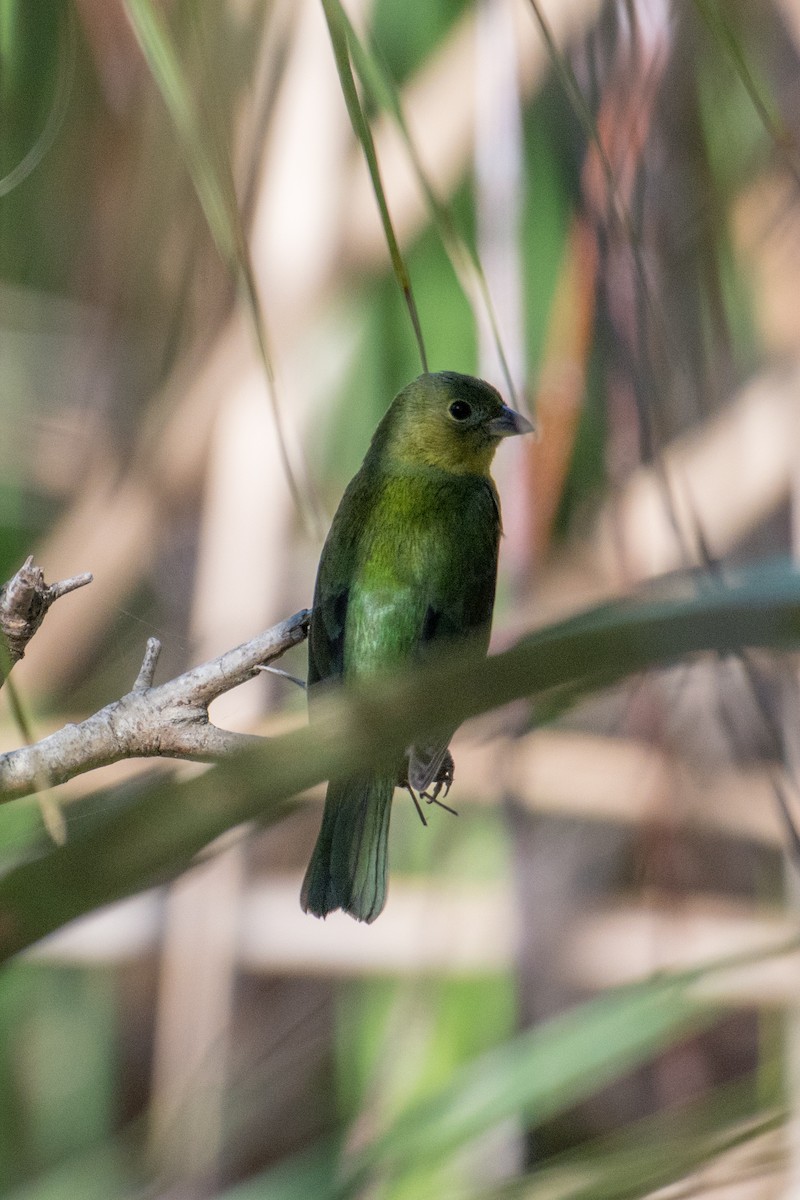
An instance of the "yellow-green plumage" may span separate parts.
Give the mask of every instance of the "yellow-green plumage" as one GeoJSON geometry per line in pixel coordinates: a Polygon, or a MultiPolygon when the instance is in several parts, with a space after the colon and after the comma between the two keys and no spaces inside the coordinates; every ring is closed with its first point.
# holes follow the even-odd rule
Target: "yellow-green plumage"
{"type": "MultiPolygon", "coordinates": [[[[488,470],[501,437],[530,430],[530,423],[507,407],[493,387],[472,377],[447,372],[420,376],[398,394],[377,429],[361,469],[349,485],[337,511],[320,559],[309,639],[309,686],[312,706],[316,685],[325,680],[364,677],[420,657],[432,643],[460,642],[466,652],[484,655],[488,646],[501,530],[499,501],[488,470]]],[[[320,834],[302,887],[302,908],[320,917],[340,907],[361,921],[373,921],[385,904],[389,818],[394,787],[406,779],[416,790],[424,790],[439,778],[447,752],[447,740],[413,746],[405,759],[385,774],[367,773],[329,784],[320,834]]]]}

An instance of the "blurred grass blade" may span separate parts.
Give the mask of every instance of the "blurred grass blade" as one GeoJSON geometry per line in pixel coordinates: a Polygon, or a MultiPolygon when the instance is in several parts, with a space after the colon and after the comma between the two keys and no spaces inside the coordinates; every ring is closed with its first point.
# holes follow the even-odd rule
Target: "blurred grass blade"
{"type": "Polygon", "coordinates": [[[519,404],[499,329],[497,318],[487,281],[478,255],[457,228],[446,205],[441,202],[423,164],[404,116],[397,90],[378,52],[374,47],[368,50],[356,32],[340,0],[329,0],[346,30],[354,64],[364,87],[369,89],[374,99],[393,119],[406,147],[412,167],[425,196],[431,215],[437,226],[446,252],[463,291],[474,307],[477,297],[482,302],[489,322],[492,336],[514,408],[519,404]]]}
{"type": "MultiPolygon", "coordinates": [[[[6,666],[8,659],[7,649],[3,641],[0,645],[0,661],[3,665],[0,671],[0,686],[4,686],[13,720],[25,745],[33,745],[36,740],[34,729],[18,689],[6,666]],[[4,681],[1,674],[5,674],[4,681]]],[[[36,795],[44,826],[54,843],[62,846],[66,840],[66,826],[63,815],[54,792],[50,790],[43,790],[36,795]]],[[[46,788],[46,780],[42,786],[46,788]]]]}
{"type": "Polygon", "coordinates": [[[125,8],[143,53],[172,121],[196,193],[217,248],[235,280],[250,317],[266,379],[284,473],[294,502],[310,535],[317,537],[320,532],[320,524],[306,472],[303,487],[299,483],[289,457],[276,389],[275,376],[263,312],[257,290],[248,248],[243,229],[227,152],[221,147],[214,146],[212,137],[202,125],[166,22],[151,0],[125,0],[125,8]]]}
{"type": "Polygon", "coordinates": [[[353,1176],[359,1178],[373,1170],[399,1171],[406,1163],[446,1156],[503,1121],[516,1116],[535,1125],[555,1116],[676,1040],[712,1019],[712,1013],[687,993],[685,978],[674,980],[660,979],[596,999],[529,1031],[475,1060],[459,1071],[447,1086],[407,1111],[353,1161],[353,1176]]]}
{"type": "Polygon", "coordinates": [[[163,16],[149,0],[125,0],[125,7],[136,36],[174,125],[198,198],[219,251],[231,270],[238,274],[246,253],[232,182],[228,173],[211,151],[207,135],[201,128],[188,84],[172,43],[171,36],[163,16]]]}
{"type": "Polygon", "coordinates": [[[96,1143],[89,1151],[44,1170],[34,1178],[19,1186],[2,1192],[4,1200],[70,1200],[78,1197],[82,1200],[128,1200],[132,1197],[149,1195],[147,1182],[142,1171],[137,1169],[132,1149],[123,1143],[105,1141],[96,1143]]]}
{"type": "Polygon", "coordinates": [[[333,1200],[337,1193],[337,1171],[340,1154],[340,1146],[337,1138],[316,1145],[281,1162],[261,1174],[222,1193],[221,1200],[307,1200],[312,1197],[316,1200],[333,1200]]]}
{"type": "MultiPolygon", "coordinates": [[[[671,975],[659,974],[644,982],[615,989],[526,1032],[479,1057],[457,1072],[444,1088],[407,1108],[373,1143],[352,1157],[349,1185],[362,1182],[373,1171],[403,1174],[411,1163],[439,1160],[512,1117],[532,1128],[559,1115],[668,1046],[716,1021],[718,1013],[706,999],[715,979],[742,965],[753,966],[799,950],[798,936],[782,943],[726,956],[671,975]]],[[[710,1156],[745,1143],[781,1126],[786,1115],[774,1110],[751,1120],[752,1109],[760,1107],[753,1079],[718,1090],[719,1103],[710,1108],[701,1104],[679,1124],[675,1113],[642,1121],[637,1131],[626,1130],[605,1140],[617,1147],[617,1159],[602,1191],[585,1183],[560,1195],[589,1200],[641,1194],[636,1190],[618,1192],[616,1184],[625,1179],[631,1184],[630,1160],[636,1157],[643,1187],[649,1187],[649,1166],[640,1160],[648,1130],[659,1170],[669,1181],[710,1156]],[[677,1162],[664,1159],[663,1142],[669,1120],[677,1145],[683,1138],[684,1168],[676,1172],[677,1162]]],[[[585,1149],[566,1156],[585,1178],[587,1154],[585,1149]]],[[[613,1161],[607,1144],[596,1158],[604,1168],[613,1161]]]]}
{"type": "Polygon", "coordinates": [[[763,127],[796,183],[800,181],[800,166],[798,162],[798,148],[794,139],[775,111],[771,110],[761,91],[734,30],[720,7],[711,0],[694,0],[695,5],[710,32],[724,47],[763,127]]]}
{"type": "MultiPolygon", "coordinates": [[[[713,1132],[687,1131],[680,1137],[670,1136],[664,1129],[669,1119],[661,1113],[641,1142],[619,1149],[602,1144],[591,1152],[568,1155],[552,1167],[546,1163],[534,1173],[520,1177],[501,1190],[484,1193],[482,1200],[491,1200],[502,1195],[502,1200],[628,1200],[653,1194],[658,1190],[687,1181],[687,1176],[699,1169],[708,1170],[726,1154],[774,1135],[786,1122],[786,1115],[778,1113],[744,1120],[713,1132]]],[[[675,1194],[675,1200],[697,1196],[692,1187],[675,1194]]],[[[711,1113],[716,1096],[712,1094],[702,1105],[706,1113],[711,1113]]],[[[737,1177],[741,1167],[740,1163],[731,1178],[737,1177]]],[[[762,1151],[758,1160],[763,1165],[765,1161],[762,1151]]]]}
{"type": "MultiPolygon", "coordinates": [[[[67,112],[75,72],[76,56],[76,19],[72,5],[64,5],[61,16],[58,63],[53,97],[43,129],[23,157],[0,181],[0,198],[6,196],[23,182],[36,168],[51,149],[58,135],[67,112]]],[[[0,62],[5,62],[5,45],[14,42],[10,29],[3,24],[0,34],[4,43],[0,52],[0,62]]],[[[14,23],[9,19],[9,27],[14,23]]]]}
{"type": "Polygon", "coordinates": [[[724,582],[703,583],[694,575],[675,577],[643,598],[608,604],[531,634],[504,652],[477,662],[461,654],[331,694],[320,706],[313,725],[275,738],[181,785],[165,779],[121,810],[110,800],[73,826],[68,814],[69,839],[65,847],[44,848],[40,856],[0,877],[0,909],[6,917],[0,929],[0,961],[76,916],[174,876],[189,866],[195,854],[221,834],[243,822],[277,820],[288,812],[290,797],[324,780],[363,768],[380,767],[394,761],[419,734],[456,726],[462,721],[522,697],[546,699],[554,693],[578,693],[703,651],[734,655],[747,645],[792,650],[800,646],[800,574],[784,563],[769,569],[749,570],[724,582]]]}
{"type": "Polygon", "coordinates": [[[588,143],[594,145],[599,155],[609,192],[619,209],[618,215],[629,237],[631,247],[635,248],[637,244],[627,207],[622,199],[615,174],[590,108],[584,97],[576,76],[569,62],[561,52],[554,34],[538,0],[528,0],[544,42],[554,71],[580,125],[588,143]]]}
{"type": "Polygon", "coordinates": [[[343,94],[354,132],[362,147],[368,167],[395,275],[405,299],[418,347],[423,371],[428,372],[427,355],[409,273],[401,252],[393,226],[383,185],[372,133],[360,100],[351,68],[349,41],[350,26],[340,4],[333,0],[322,1],[343,94]]]}
{"type": "MultiPolygon", "coordinates": [[[[676,372],[682,374],[690,391],[694,384],[693,368],[687,361],[684,346],[672,334],[664,313],[663,298],[654,291],[650,274],[645,267],[641,249],[642,236],[632,216],[631,199],[623,193],[623,180],[631,175],[631,164],[626,160],[619,175],[615,169],[606,142],[600,131],[605,124],[607,137],[608,120],[602,121],[602,112],[596,117],[585,99],[576,75],[568,59],[560,50],[551,26],[539,0],[528,0],[546,47],[555,73],[586,137],[588,151],[595,154],[610,199],[610,213],[623,231],[632,257],[640,292],[659,344],[666,353],[676,372]]],[[[636,396],[643,428],[653,428],[653,401],[648,392],[646,403],[637,391],[636,396]]],[[[674,509],[671,494],[664,494],[670,512],[674,509]]],[[[630,154],[630,139],[626,138],[625,143],[630,154]]],[[[641,170],[643,165],[640,161],[636,170],[641,170]]],[[[632,20],[637,19],[633,9],[632,20]]]]}

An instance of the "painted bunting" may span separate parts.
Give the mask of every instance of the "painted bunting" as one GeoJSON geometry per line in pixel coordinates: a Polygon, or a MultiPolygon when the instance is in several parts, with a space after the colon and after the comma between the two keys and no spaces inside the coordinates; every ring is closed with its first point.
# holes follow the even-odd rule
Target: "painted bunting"
{"type": "MultiPolygon", "coordinates": [[[[325,680],[361,678],[423,657],[428,646],[460,643],[466,652],[486,655],[495,593],[501,520],[499,500],[489,469],[500,439],[533,430],[528,420],[504,404],[498,392],[485,381],[447,371],[420,376],[398,393],[378,427],[362,466],[346,490],[333,521],[319,563],[309,637],[309,693],[312,709],[318,685],[325,680]]],[[[442,787],[448,790],[454,773],[447,737],[414,744],[394,770],[358,774],[329,783],[319,837],[301,889],[302,909],[321,918],[339,907],[361,921],[372,922],[385,906],[388,829],[394,787],[408,786],[422,816],[415,793],[437,802],[442,787]]]]}

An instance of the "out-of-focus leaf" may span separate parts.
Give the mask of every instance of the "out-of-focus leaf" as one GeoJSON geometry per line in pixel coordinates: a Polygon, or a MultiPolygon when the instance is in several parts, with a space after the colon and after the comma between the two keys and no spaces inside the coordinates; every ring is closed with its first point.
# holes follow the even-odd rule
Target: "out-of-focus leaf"
{"type": "MultiPolygon", "coordinates": [[[[653,1123],[652,1136],[624,1150],[615,1150],[602,1145],[591,1153],[565,1157],[559,1166],[550,1168],[546,1165],[533,1174],[520,1177],[498,1191],[484,1193],[481,1200],[556,1200],[633,1200],[680,1181],[697,1168],[711,1165],[720,1155],[752,1142],[780,1128],[786,1119],[781,1114],[776,1114],[743,1121],[712,1133],[688,1132],[678,1137],[669,1137],[657,1128],[664,1123],[663,1117],[653,1123]]],[[[714,1103],[711,1096],[705,1106],[708,1111],[714,1103]]]]}
{"type": "MultiPolygon", "coordinates": [[[[23,156],[0,180],[0,197],[5,196],[21,184],[36,168],[52,147],[59,132],[66,113],[74,75],[76,42],[75,17],[71,5],[63,7],[61,26],[60,49],[53,96],[44,125],[23,156]]],[[[0,19],[0,60],[5,66],[7,48],[13,50],[13,38],[12,34],[15,4],[3,4],[5,20],[0,19]]]]}
{"type": "Polygon", "coordinates": [[[319,1146],[302,1153],[250,1180],[222,1194],[221,1200],[307,1200],[311,1196],[316,1200],[331,1200],[337,1193],[337,1173],[339,1146],[334,1142],[326,1142],[319,1146]]]}
{"type": "Polygon", "coordinates": [[[396,89],[379,56],[370,52],[358,36],[339,0],[328,0],[346,31],[356,67],[363,84],[369,87],[374,97],[390,115],[397,126],[405,145],[413,168],[425,196],[431,215],[435,221],[448,257],[465,294],[471,300],[479,297],[484,306],[499,359],[514,407],[519,403],[516,395],[487,281],[480,260],[471,245],[462,237],[453,221],[450,209],[440,201],[424,167],[405,119],[396,89]]]}
{"type": "Polygon", "coordinates": [[[798,148],[787,139],[787,134],[774,107],[767,98],[748,60],[747,54],[725,10],[713,0],[694,0],[695,6],[710,31],[728,55],[762,126],[796,182],[800,180],[800,162],[798,158],[798,148]]]}
{"type": "MultiPolygon", "coordinates": [[[[344,1122],[358,1121],[365,1110],[377,1113],[376,1129],[387,1128],[413,1106],[438,1093],[464,1067],[517,1032],[515,982],[507,972],[458,978],[427,978],[421,988],[419,976],[397,979],[356,979],[339,988],[337,1010],[337,1078],[340,1109],[344,1122]]],[[[393,1200],[412,1200],[419,1195],[461,1195],[471,1180],[471,1170],[459,1155],[443,1155],[432,1161],[411,1155],[386,1193],[393,1200]]]]}
{"type": "Polygon", "coordinates": [[[109,972],[66,967],[38,968],[26,964],[21,968],[37,974],[32,1001],[19,1025],[29,1047],[23,1065],[17,1068],[24,1076],[30,1135],[35,1162],[56,1164],[101,1143],[112,1132],[114,1083],[113,1049],[116,1032],[114,982],[109,972]]]}
{"type": "Polygon", "coordinates": [[[221,254],[233,271],[237,272],[247,258],[233,185],[228,166],[213,149],[199,119],[189,86],[172,42],[171,36],[163,16],[149,0],[125,0],[126,10],[151,72],[170,115],[198,197],[213,237],[221,254]]]}
{"type": "Polygon", "coordinates": [[[371,130],[360,100],[351,69],[348,35],[348,23],[341,7],[335,0],[322,0],[342,90],[354,132],[363,149],[380,214],[394,273],[405,299],[418,347],[423,371],[427,373],[428,367],[425,346],[409,273],[396,237],[383,185],[371,130]]]}
{"type": "Polygon", "coordinates": [[[276,738],[182,785],[162,780],[139,802],[119,812],[101,812],[82,832],[70,833],[68,843],[10,871],[0,882],[0,957],[8,957],[72,918],[101,905],[166,880],[185,869],[199,850],[225,831],[248,820],[274,821],[288,811],[288,798],[326,779],[358,769],[393,763],[420,734],[441,730],[522,697],[574,696],[644,670],[673,663],[686,656],[703,652],[734,654],[752,645],[782,650],[800,647],[800,575],[788,563],[742,573],[726,583],[697,576],[676,576],[662,586],[664,594],[608,604],[525,637],[507,651],[476,663],[463,653],[332,695],[320,704],[313,726],[276,738]]]}
{"type": "Polygon", "coordinates": [[[5,1200],[69,1200],[79,1197],[83,1200],[119,1200],[146,1193],[143,1179],[137,1177],[131,1161],[132,1157],[121,1147],[113,1143],[104,1143],[78,1158],[69,1160],[50,1171],[46,1171],[26,1184],[5,1193],[5,1200]]]}
{"type": "Polygon", "coordinates": [[[452,33],[457,22],[464,12],[472,6],[472,0],[437,0],[436,4],[425,3],[413,5],[413,20],[409,20],[408,6],[399,7],[395,0],[375,0],[369,11],[371,26],[380,52],[393,76],[400,82],[404,82],[428,65],[452,33]]]}
{"type": "Polygon", "coordinates": [[[289,458],[275,387],[275,378],[265,321],[240,216],[228,154],[225,149],[214,144],[200,117],[165,20],[150,0],[125,0],[125,7],[151,72],[169,113],[196,192],[217,248],[232,274],[249,314],[266,378],[285,476],[294,501],[310,532],[316,533],[318,521],[312,505],[308,486],[301,487],[289,458]]]}
{"type": "Polygon", "coordinates": [[[600,1089],[607,1082],[646,1059],[685,1032],[702,1024],[710,1015],[686,991],[686,977],[658,980],[601,997],[531,1030],[485,1054],[456,1073],[451,1082],[437,1094],[414,1106],[353,1160],[354,1178],[375,1170],[400,1171],[407,1162],[444,1156],[510,1117],[518,1116],[536,1125],[600,1089]]]}

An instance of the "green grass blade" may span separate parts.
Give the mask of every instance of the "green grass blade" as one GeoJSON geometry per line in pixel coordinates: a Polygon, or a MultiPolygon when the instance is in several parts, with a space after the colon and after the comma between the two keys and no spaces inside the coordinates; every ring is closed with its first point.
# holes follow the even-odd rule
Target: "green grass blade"
{"type": "MultiPolygon", "coordinates": [[[[608,192],[610,203],[609,224],[612,215],[624,234],[631,254],[641,295],[660,347],[667,353],[675,371],[683,376],[687,387],[691,389],[693,374],[691,364],[687,362],[683,346],[672,334],[665,316],[662,299],[654,292],[650,275],[645,267],[641,246],[641,236],[633,219],[629,201],[625,196],[593,114],[583,95],[576,75],[566,56],[560,51],[553,31],[539,0],[529,0],[532,12],[546,46],[554,71],[581,126],[587,141],[596,151],[608,192]]],[[[652,427],[652,397],[645,401],[637,399],[644,428],[652,427]]],[[[672,497],[668,493],[666,498],[670,513],[672,509],[672,497]]]]}
{"type": "MultiPolygon", "coordinates": [[[[374,1172],[402,1175],[414,1164],[440,1160],[513,1116],[531,1128],[557,1116],[681,1038],[715,1021],[716,1013],[703,999],[703,984],[744,964],[752,965],[797,951],[799,942],[796,937],[780,945],[712,960],[700,966],[614,990],[531,1029],[482,1055],[457,1072],[444,1088],[409,1107],[353,1159],[343,1195],[374,1172]]],[[[663,1141],[668,1119],[675,1125],[675,1113],[643,1122],[639,1134],[650,1132],[655,1151],[649,1164],[641,1161],[647,1140],[640,1136],[616,1134],[616,1162],[606,1148],[595,1156],[605,1180],[604,1190],[584,1184],[566,1193],[576,1200],[605,1200],[639,1193],[618,1191],[619,1181],[635,1179],[634,1163],[643,1187],[659,1172],[668,1179],[712,1155],[780,1126],[784,1114],[772,1111],[750,1121],[755,1090],[752,1082],[719,1091],[719,1105],[699,1111],[672,1131],[684,1163],[664,1161],[663,1141]],[[720,1130],[727,1117],[728,1128],[720,1130]]],[[[567,1157],[578,1167],[587,1153],[579,1151],[567,1157]]]]}
{"type": "MultiPolygon", "coordinates": [[[[652,1122],[652,1130],[638,1130],[638,1123],[631,1132],[640,1134],[639,1140],[621,1150],[604,1144],[590,1151],[566,1156],[553,1166],[545,1163],[533,1173],[522,1176],[500,1189],[485,1193],[481,1200],[599,1200],[635,1200],[682,1181],[695,1170],[711,1166],[720,1156],[774,1132],[785,1124],[785,1114],[778,1113],[746,1118],[715,1131],[688,1130],[679,1136],[669,1136],[668,1119],[662,1114],[652,1122]]],[[[698,1118],[708,1124],[708,1115],[718,1096],[712,1094],[697,1111],[698,1118]]],[[[684,1194],[687,1200],[696,1194],[693,1190],[684,1194]]]]}
{"type": "Polygon", "coordinates": [[[447,1086],[401,1115],[386,1132],[360,1154],[352,1167],[355,1179],[374,1170],[401,1172],[405,1164],[444,1157],[514,1115],[535,1126],[591,1095],[620,1074],[649,1059],[665,1046],[711,1019],[711,1013],[688,994],[685,979],[658,980],[600,997],[525,1033],[476,1059],[458,1072],[447,1086]]]}
{"type": "Polygon", "coordinates": [[[724,12],[710,0],[693,0],[703,21],[711,33],[725,49],[763,127],[779,155],[796,182],[800,182],[800,167],[797,144],[781,121],[779,116],[770,106],[764,97],[748,62],[742,46],[724,12]]]}
{"type": "Polygon", "coordinates": [[[424,166],[406,121],[395,85],[377,52],[368,50],[354,28],[340,0],[329,0],[346,30],[354,64],[364,87],[368,88],[373,98],[393,120],[405,145],[413,169],[425,196],[430,213],[438,228],[443,245],[464,293],[473,306],[476,296],[484,306],[494,343],[512,402],[516,408],[519,403],[502,341],[496,314],[487,281],[478,255],[457,228],[446,205],[440,200],[424,166]]]}
{"type": "MultiPolygon", "coordinates": [[[[60,43],[54,93],[44,126],[20,161],[0,179],[0,198],[7,195],[22,183],[38,166],[54,145],[66,116],[75,73],[76,57],[76,20],[73,8],[67,5],[62,13],[60,29],[60,43]]],[[[10,41],[13,7],[6,5],[9,10],[0,38],[5,42],[10,41]]],[[[4,56],[0,53],[0,62],[4,56]]]]}
{"type": "Polygon", "coordinates": [[[213,237],[222,256],[231,270],[236,273],[245,254],[243,239],[232,182],[211,150],[207,139],[202,132],[189,86],[174,48],[170,32],[162,15],[149,0],[125,0],[126,11],[150,70],[170,115],[198,197],[213,237]]]}
{"type": "Polygon", "coordinates": [[[419,351],[423,371],[428,372],[427,354],[409,273],[401,252],[391,219],[371,131],[359,97],[351,67],[349,40],[349,24],[340,5],[333,0],[322,0],[340,83],[353,130],[363,149],[379,210],[394,273],[405,299],[419,351]]]}
{"type": "Polygon", "coordinates": [[[320,521],[315,511],[307,478],[301,488],[289,457],[281,413],[276,391],[275,375],[263,311],[257,290],[248,247],[242,225],[228,156],[221,148],[215,147],[201,122],[166,21],[150,0],[125,0],[125,7],[138,41],[169,114],[196,193],[218,251],[231,272],[249,315],[266,380],[284,473],[295,505],[310,533],[318,537],[320,521]]]}
{"type": "Polygon", "coordinates": [[[0,879],[0,909],[6,917],[0,929],[0,958],[9,956],[79,914],[170,878],[185,869],[199,850],[225,831],[248,820],[275,821],[287,812],[291,796],[324,780],[358,769],[387,766],[414,740],[522,697],[544,697],[571,686],[585,690],[701,652],[736,654],[749,645],[782,650],[800,647],[800,574],[787,565],[743,573],[725,586],[720,581],[700,588],[692,577],[671,581],[672,594],[609,604],[525,637],[507,651],[475,664],[462,655],[329,696],[312,726],[286,734],[181,785],[165,780],[120,811],[112,798],[89,819],[68,826],[68,844],[45,852],[0,879]]]}

